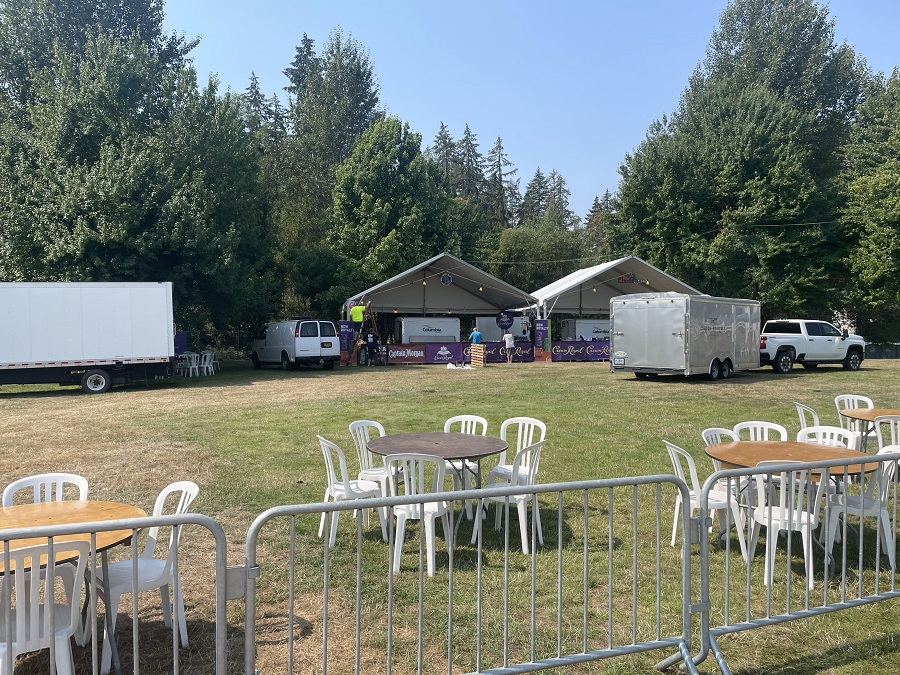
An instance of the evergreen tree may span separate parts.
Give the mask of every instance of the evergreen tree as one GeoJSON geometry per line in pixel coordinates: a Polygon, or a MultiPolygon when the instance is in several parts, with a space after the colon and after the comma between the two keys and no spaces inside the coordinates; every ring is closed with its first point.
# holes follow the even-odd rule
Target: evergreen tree
{"type": "Polygon", "coordinates": [[[452,186],[452,177],[456,171],[457,155],[456,144],[450,133],[448,128],[444,122],[441,122],[439,130],[435,137],[433,144],[428,150],[426,154],[434,161],[445,185],[452,186]]]}
{"type": "Polygon", "coordinates": [[[289,85],[284,88],[289,95],[300,97],[307,93],[310,81],[317,76],[320,67],[319,60],[315,52],[313,40],[309,38],[307,34],[303,33],[300,45],[296,47],[295,57],[290,66],[282,71],[289,81],[289,85]]]}
{"type": "Polygon", "coordinates": [[[526,189],[522,199],[521,210],[519,218],[520,222],[535,221],[541,219],[546,212],[549,196],[549,188],[546,177],[538,166],[532,178],[526,186],[526,189]]]}
{"type": "Polygon", "coordinates": [[[458,175],[455,182],[460,195],[466,198],[478,197],[482,192],[484,184],[484,159],[479,150],[476,135],[466,124],[463,135],[456,146],[458,169],[458,175]]]}

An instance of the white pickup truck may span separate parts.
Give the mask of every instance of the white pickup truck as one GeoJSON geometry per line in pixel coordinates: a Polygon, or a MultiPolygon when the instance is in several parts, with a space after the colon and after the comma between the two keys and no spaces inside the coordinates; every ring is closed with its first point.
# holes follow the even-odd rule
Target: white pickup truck
{"type": "Polygon", "coordinates": [[[807,370],[815,369],[819,364],[841,364],[845,370],[858,370],[864,358],[865,343],[862,337],[840,330],[828,322],[797,319],[779,319],[766,322],[760,336],[760,365],[770,365],[778,373],[790,373],[795,362],[800,364],[807,370]]]}

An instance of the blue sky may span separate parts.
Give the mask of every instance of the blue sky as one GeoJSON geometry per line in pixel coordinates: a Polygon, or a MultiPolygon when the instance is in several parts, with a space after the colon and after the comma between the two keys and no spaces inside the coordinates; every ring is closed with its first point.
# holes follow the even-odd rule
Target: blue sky
{"type": "MultiPolygon", "coordinates": [[[[582,0],[558,3],[530,0],[457,0],[451,3],[387,0],[167,0],[165,29],[202,39],[191,55],[202,83],[210,73],[218,75],[222,90],[244,92],[254,71],[265,94],[283,93],[286,80],[282,72],[291,62],[304,31],[315,41],[317,52],[337,26],[368,49],[380,87],[381,104],[390,114],[406,120],[429,146],[443,121],[457,140],[468,123],[485,154],[499,135],[510,159],[517,168],[522,190],[537,168],[560,171],[571,192],[570,207],[583,218],[596,195],[617,189],[620,162],[639,145],[652,121],[673,111],[692,71],[704,57],[708,41],[727,0],[582,0]]],[[[900,61],[896,30],[900,23],[900,0],[829,0],[838,42],[847,40],[875,71],[891,72],[900,61]]]]}

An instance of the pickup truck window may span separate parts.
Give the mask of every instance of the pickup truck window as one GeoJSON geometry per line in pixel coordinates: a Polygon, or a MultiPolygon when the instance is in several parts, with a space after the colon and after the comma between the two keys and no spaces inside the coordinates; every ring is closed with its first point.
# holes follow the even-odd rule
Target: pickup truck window
{"type": "Polygon", "coordinates": [[[824,334],[822,329],[824,325],[818,322],[811,321],[806,323],[806,328],[808,336],[821,336],[824,334]]]}
{"type": "Polygon", "coordinates": [[[766,322],[763,332],[768,333],[797,334],[801,334],[800,324],[797,322],[775,321],[766,322]]]}
{"type": "Polygon", "coordinates": [[[821,323],[822,333],[824,336],[835,337],[839,337],[843,334],[839,330],[832,325],[827,323],[821,323]]]}

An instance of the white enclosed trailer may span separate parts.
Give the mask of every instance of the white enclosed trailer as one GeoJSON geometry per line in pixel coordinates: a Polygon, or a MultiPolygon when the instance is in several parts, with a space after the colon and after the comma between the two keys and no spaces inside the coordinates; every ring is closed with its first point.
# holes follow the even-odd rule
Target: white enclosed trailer
{"type": "Polygon", "coordinates": [[[619,296],[612,300],[610,338],[611,370],[622,372],[633,372],[638,377],[663,373],[689,375],[706,374],[714,380],[727,378],[734,370],[745,370],[759,367],[760,304],[753,300],[673,293],[649,293],[619,296]]]}
{"type": "Polygon", "coordinates": [[[400,317],[395,320],[394,337],[402,343],[460,342],[460,320],[455,317],[400,317]]]}
{"type": "Polygon", "coordinates": [[[140,379],[148,380],[171,375],[174,362],[174,329],[171,282],[149,283],[60,282],[56,283],[0,283],[0,384],[44,384],[77,385],[90,394],[105,392],[113,385],[140,379]]]}

